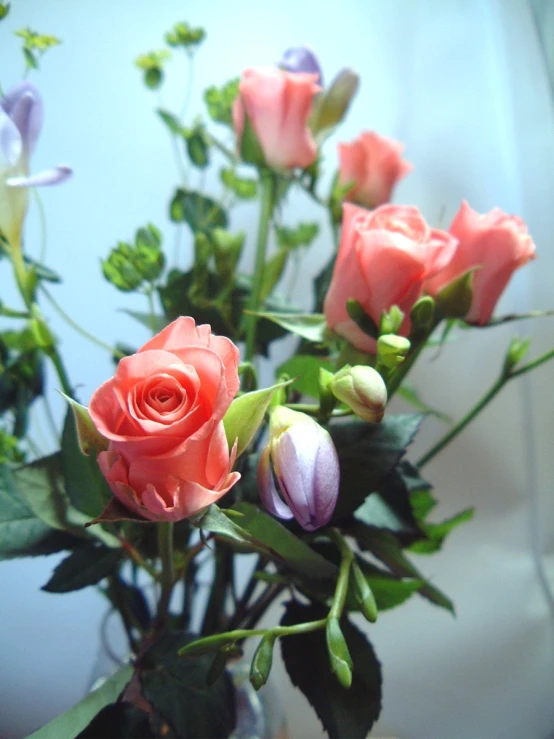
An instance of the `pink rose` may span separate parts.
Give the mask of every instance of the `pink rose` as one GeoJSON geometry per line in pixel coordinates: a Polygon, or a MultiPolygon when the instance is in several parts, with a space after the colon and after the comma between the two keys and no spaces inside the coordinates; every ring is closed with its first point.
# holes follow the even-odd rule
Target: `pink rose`
{"type": "Polygon", "coordinates": [[[317,150],[308,125],[313,96],[321,89],[316,83],[319,75],[304,73],[290,73],[277,68],[265,67],[245,69],[239,87],[239,95],[233,106],[233,118],[237,139],[240,143],[244,126],[244,113],[246,112],[262,148],[268,166],[279,168],[307,167],[316,159],[317,150]]]}
{"type": "Polygon", "coordinates": [[[345,185],[349,182],[355,183],[344,196],[346,200],[353,201],[370,208],[374,208],[389,201],[396,182],[407,174],[412,169],[412,165],[400,158],[404,147],[400,142],[380,136],[373,132],[363,132],[357,139],[350,143],[338,143],[339,169],[339,183],[345,185]]]}
{"type": "Polygon", "coordinates": [[[450,233],[457,238],[459,242],[452,260],[442,272],[428,282],[426,289],[431,294],[436,294],[441,288],[473,267],[478,267],[473,276],[473,298],[471,307],[465,318],[466,322],[484,325],[489,321],[497,301],[507,285],[513,272],[535,257],[535,245],[529,235],[526,224],[517,216],[508,216],[497,207],[483,215],[477,214],[464,200],[450,227],[450,233]]]}
{"type": "Polygon", "coordinates": [[[212,335],[210,325],[197,326],[191,317],[177,319],[149,341],[135,354],[119,361],[115,376],[106,382],[94,393],[89,406],[90,415],[99,432],[110,441],[109,449],[98,456],[98,463],[115,496],[127,507],[148,519],[174,521],[189,517],[217,500],[237,482],[241,475],[232,471],[236,451],[229,452],[222,419],[239,388],[238,368],[239,350],[228,338],[212,335]]]}
{"type": "Polygon", "coordinates": [[[375,353],[375,341],[364,333],[348,315],[346,305],[348,298],[357,300],[378,327],[383,312],[396,305],[407,315],[400,331],[405,336],[410,330],[409,311],[422,294],[424,282],[446,266],[453,254],[457,240],[448,233],[429,227],[416,207],[408,206],[384,205],[372,211],[345,202],[343,206],[342,237],[330,287],[324,302],[324,311],[329,327],[359,349],[371,353],[375,353]]]}

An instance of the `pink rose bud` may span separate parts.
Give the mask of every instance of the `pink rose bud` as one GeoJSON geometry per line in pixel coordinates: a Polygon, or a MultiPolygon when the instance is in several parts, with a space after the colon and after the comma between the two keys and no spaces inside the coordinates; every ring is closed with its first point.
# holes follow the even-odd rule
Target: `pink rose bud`
{"type": "Polygon", "coordinates": [[[339,490],[339,463],[337,453],[329,433],[311,417],[279,405],[271,412],[269,443],[260,456],[257,478],[260,497],[267,509],[275,516],[285,519],[295,518],[306,531],[313,531],[327,524],[335,508],[339,490]],[[272,466],[281,492],[285,502],[280,497],[273,479],[272,466]]]}
{"type": "Polygon", "coordinates": [[[212,335],[209,325],[196,326],[191,317],[177,319],[149,341],[135,354],[120,360],[115,376],[102,385],[93,395],[88,411],[99,433],[109,440],[109,448],[98,456],[99,465],[117,499],[134,512],[148,519],[160,521],[177,521],[197,513],[219,499],[239,480],[240,475],[232,470],[236,450],[229,451],[222,419],[239,388],[238,366],[239,350],[228,338],[212,335]]]}
{"type": "Polygon", "coordinates": [[[401,154],[404,148],[403,144],[395,140],[380,136],[373,132],[363,132],[357,139],[350,143],[338,143],[339,169],[339,185],[345,185],[352,181],[352,187],[345,193],[345,199],[355,202],[370,208],[374,208],[389,201],[395,184],[412,169],[412,165],[401,158],[401,154]]]}
{"type": "Polygon", "coordinates": [[[233,106],[233,118],[239,149],[245,125],[246,114],[262,149],[266,164],[271,167],[288,169],[296,167],[306,168],[316,159],[317,151],[308,124],[313,98],[320,88],[316,83],[318,74],[290,73],[278,68],[259,67],[244,70],[239,87],[239,94],[233,106]]]}
{"type": "Polygon", "coordinates": [[[331,388],[335,396],[349,407],[359,418],[370,423],[379,423],[383,417],[387,400],[387,390],[383,379],[379,373],[371,367],[361,365],[352,367],[345,367],[335,374],[331,382],[331,388]]]}
{"type": "Polygon", "coordinates": [[[318,75],[316,82],[321,85],[323,84],[322,74],[318,59],[312,50],[308,46],[294,47],[285,51],[281,60],[277,66],[291,73],[309,73],[318,75]]]}
{"type": "Polygon", "coordinates": [[[535,245],[530,236],[526,225],[519,217],[507,215],[497,207],[484,215],[476,213],[465,200],[461,206],[450,227],[450,233],[459,241],[453,257],[446,268],[426,283],[426,290],[434,296],[445,286],[471,269],[475,268],[472,281],[472,301],[471,306],[465,317],[466,322],[482,325],[488,323],[497,302],[508,283],[513,272],[535,257],[535,245]]]}
{"type": "Polygon", "coordinates": [[[324,311],[329,328],[346,339],[357,349],[374,354],[376,350],[375,340],[363,332],[347,312],[347,300],[357,300],[376,325],[380,324],[382,313],[395,305],[405,314],[399,333],[407,337],[410,329],[410,310],[422,294],[424,283],[446,266],[452,257],[457,241],[451,234],[429,227],[416,207],[410,206],[383,205],[372,211],[345,202],[343,207],[342,236],[329,290],[324,301],[324,311]]]}

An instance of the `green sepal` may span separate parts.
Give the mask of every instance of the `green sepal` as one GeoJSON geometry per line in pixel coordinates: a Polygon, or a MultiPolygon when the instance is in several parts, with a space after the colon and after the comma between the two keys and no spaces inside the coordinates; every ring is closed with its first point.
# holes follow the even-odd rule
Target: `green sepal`
{"type": "Polygon", "coordinates": [[[261,640],[252,659],[250,671],[250,680],[255,690],[259,690],[262,686],[266,684],[270,674],[273,660],[273,652],[275,640],[274,635],[266,634],[261,640]]]}
{"type": "Polygon", "coordinates": [[[79,446],[82,453],[87,456],[93,452],[97,454],[108,449],[109,441],[99,433],[94,424],[91,418],[87,407],[82,405],[62,392],[61,394],[70,406],[74,417],[79,446]]]}
{"type": "Polygon", "coordinates": [[[351,564],[351,581],[356,599],[360,607],[360,610],[363,615],[370,623],[374,623],[377,619],[378,611],[375,598],[366,578],[355,560],[351,564]]]}
{"type": "Polygon", "coordinates": [[[337,618],[332,617],[327,620],[326,631],[326,641],[332,670],[340,683],[345,688],[350,688],[352,681],[352,660],[338,620],[337,618]]]}
{"type": "Polygon", "coordinates": [[[267,165],[264,153],[261,144],[253,127],[243,102],[239,101],[244,107],[244,124],[239,149],[242,160],[247,163],[253,164],[260,168],[266,167],[267,165]]]}
{"type": "Polygon", "coordinates": [[[360,302],[354,299],[348,299],[346,305],[347,312],[349,316],[364,333],[377,340],[379,333],[379,328],[372,319],[365,311],[360,302]]]}
{"type": "Polygon", "coordinates": [[[264,415],[276,391],[291,383],[289,382],[279,383],[268,388],[243,394],[234,399],[224,417],[223,422],[228,443],[231,449],[237,442],[237,457],[241,455],[249,445],[263,420],[264,415]]]}
{"type": "Polygon", "coordinates": [[[472,282],[474,273],[478,267],[471,269],[442,288],[435,296],[435,304],[437,313],[446,318],[458,318],[462,319],[467,314],[471,307],[473,298],[472,282]]]}

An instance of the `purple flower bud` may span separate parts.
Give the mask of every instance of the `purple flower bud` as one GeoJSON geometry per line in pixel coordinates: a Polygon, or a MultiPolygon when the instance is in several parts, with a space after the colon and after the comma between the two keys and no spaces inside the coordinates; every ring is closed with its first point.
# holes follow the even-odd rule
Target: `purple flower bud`
{"type": "Polygon", "coordinates": [[[267,509],[275,516],[286,519],[295,518],[306,531],[313,531],[327,524],[335,508],[339,490],[339,463],[337,453],[329,433],[318,423],[307,415],[279,406],[272,411],[270,422],[270,439],[260,458],[257,479],[260,497],[267,509]],[[284,501],[280,497],[273,478],[272,466],[284,501]]]}
{"type": "Polygon", "coordinates": [[[278,66],[287,71],[293,73],[310,73],[318,75],[317,83],[322,86],[323,84],[323,78],[321,69],[317,57],[309,47],[304,46],[302,47],[294,47],[285,51],[281,60],[278,66]]]}
{"type": "Polygon", "coordinates": [[[0,98],[0,230],[13,248],[20,247],[22,227],[28,204],[27,188],[61,183],[71,175],[71,169],[64,165],[29,176],[29,159],[40,133],[43,116],[43,106],[41,97],[37,89],[32,83],[25,81],[13,87],[4,97],[0,98]]]}

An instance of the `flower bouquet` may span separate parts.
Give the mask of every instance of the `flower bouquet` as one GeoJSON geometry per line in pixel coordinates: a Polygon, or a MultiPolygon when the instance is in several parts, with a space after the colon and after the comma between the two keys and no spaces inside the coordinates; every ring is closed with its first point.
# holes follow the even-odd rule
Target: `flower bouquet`
{"type": "MultiPolygon", "coordinates": [[[[250,68],[221,88],[205,90],[206,116],[192,120],[161,107],[157,113],[172,142],[182,177],[168,199],[169,218],[194,256],[191,269],[169,263],[161,229],[149,223],[139,227],[133,240],[116,244],[102,263],[103,276],[121,292],[144,294],[146,311],[131,314],[153,334],[142,347],[113,347],[114,373],[88,398],[78,397],[79,378],[68,377],[60,344],[40,308],[45,299],[56,305],[50,284],[59,280],[23,237],[30,188],[63,182],[72,172],[67,166],[30,175],[30,158],[40,132],[43,104],[35,83],[25,80],[4,91],[0,99],[0,222],[3,268],[14,277],[20,304],[0,304],[5,327],[1,333],[0,555],[3,559],[64,553],[43,590],[60,594],[95,585],[120,617],[128,640],[129,657],[79,704],[35,733],[33,737],[247,737],[241,690],[233,683],[233,669],[252,642],[249,677],[253,692],[264,688],[277,644],[292,682],[305,695],[330,737],[366,737],[380,713],[382,668],[370,641],[372,622],[414,596],[453,612],[450,599],[419,572],[409,553],[437,553],[451,530],[471,517],[471,509],[439,523],[430,516],[436,501],[422,470],[510,381],[554,357],[554,350],[528,361],[529,341],[514,339],[502,358],[497,382],[419,461],[408,460],[407,451],[426,415],[435,414],[405,381],[410,369],[429,347],[441,353],[458,331],[479,330],[526,316],[493,317],[494,307],[514,271],[536,255],[524,222],[497,209],[482,215],[463,202],[448,231],[430,226],[415,206],[389,204],[395,183],[410,171],[399,143],[368,131],[338,147],[339,169],[325,189],[323,158],[326,140],[344,118],[360,84],[357,74],[345,68],[326,86],[317,57],[307,48],[289,49],[277,66],[250,68]],[[43,457],[34,445],[28,410],[46,391],[43,372],[49,364],[68,403],[58,451],[43,457]],[[324,227],[332,256],[313,284],[313,312],[299,310],[284,295],[284,278],[301,270],[303,254],[324,227]],[[237,202],[259,200],[254,266],[244,269],[241,254],[250,235],[233,230],[231,210],[237,202]],[[259,383],[260,358],[270,357],[272,343],[294,335],[290,357],[276,368],[272,383],[259,383]],[[301,190],[321,206],[321,222],[289,223],[286,208],[301,190]],[[208,167],[218,170],[222,194],[205,193],[200,183],[208,167]],[[415,406],[414,413],[391,414],[386,407],[395,394],[415,406]],[[283,606],[280,621],[267,623],[267,611],[276,602],[283,606]]],[[[206,37],[203,30],[180,22],[166,34],[164,50],[142,55],[136,61],[149,89],[162,86],[170,52],[194,56],[206,37]]],[[[29,71],[58,39],[25,29],[19,33],[29,71]]]]}

